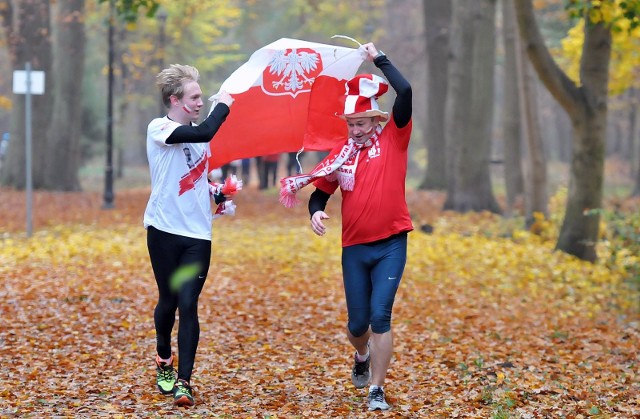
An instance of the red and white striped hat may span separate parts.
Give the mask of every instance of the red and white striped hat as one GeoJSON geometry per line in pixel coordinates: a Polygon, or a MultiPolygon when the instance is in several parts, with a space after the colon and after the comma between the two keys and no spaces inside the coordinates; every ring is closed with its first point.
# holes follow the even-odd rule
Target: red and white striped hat
{"type": "Polygon", "coordinates": [[[382,77],[372,74],[360,74],[345,83],[346,91],[344,109],[344,114],[336,115],[343,119],[349,118],[368,117],[379,116],[383,122],[389,119],[389,114],[380,110],[376,100],[388,91],[388,83],[382,77]]]}

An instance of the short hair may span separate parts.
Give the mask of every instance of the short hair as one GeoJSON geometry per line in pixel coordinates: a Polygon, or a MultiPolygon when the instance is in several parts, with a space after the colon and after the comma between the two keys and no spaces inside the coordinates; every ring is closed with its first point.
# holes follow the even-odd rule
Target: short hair
{"type": "Polygon", "coordinates": [[[162,101],[166,108],[170,106],[170,97],[173,95],[180,99],[184,96],[184,86],[185,82],[192,81],[198,82],[199,78],[199,71],[193,66],[177,64],[172,64],[160,72],[156,77],[156,84],[160,87],[162,100],[162,101]]]}

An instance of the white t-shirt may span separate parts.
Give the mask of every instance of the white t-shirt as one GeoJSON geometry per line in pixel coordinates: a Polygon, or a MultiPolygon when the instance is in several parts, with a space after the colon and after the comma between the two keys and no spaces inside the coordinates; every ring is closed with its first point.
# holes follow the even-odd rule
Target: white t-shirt
{"type": "Polygon", "coordinates": [[[198,239],[211,240],[211,226],[212,220],[211,205],[207,177],[210,152],[209,143],[191,143],[165,144],[167,138],[180,124],[166,117],[153,119],[148,126],[146,143],[151,179],[151,194],[144,215],[144,227],[152,226],[164,232],[198,239]]]}

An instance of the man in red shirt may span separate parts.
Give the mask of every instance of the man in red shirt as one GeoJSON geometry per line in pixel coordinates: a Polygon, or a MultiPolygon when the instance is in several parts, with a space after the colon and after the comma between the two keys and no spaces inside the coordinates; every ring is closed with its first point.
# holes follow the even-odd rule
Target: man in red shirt
{"type": "Polygon", "coordinates": [[[312,230],[321,237],[326,231],[325,220],[331,219],[324,211],[329,198],[339,187],[342,194],[342,259],[343,279],[348,312],[347,337],[356,350],[351,376],[355,388],[364,388],[370,383],[368,399],[369,410],[386,410],[391,408],[386,401],[383,386],[393,351],[391,317],[394,300],[405,267],[407,248],[407,233],[413,229],[405,198],[405,182],[407,169],[408,147],[411,131],[412,97],[411,86],[383,53],[370,43],[361,46],[367,56],[382,72],[397,93],[391,116],[379,109],[376,99],[388,90],[388,84],[383,78],[372,74],[359,75],[348,81],[343,114],[338,115],[347,122],[349,138],[334,148],[324,160],[309,174],[282,179],[281,200],[287,206],[291,204],[297,190],[313,182],[317,189],[311,195],[309,202],[312,230]],[[384,128],[379,124],[386,121],[384,128]]]}

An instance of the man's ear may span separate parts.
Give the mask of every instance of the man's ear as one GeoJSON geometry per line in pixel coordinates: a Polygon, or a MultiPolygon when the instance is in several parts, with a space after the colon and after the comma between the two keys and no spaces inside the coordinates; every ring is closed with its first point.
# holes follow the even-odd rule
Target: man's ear
{"type": "Polygon", "coordinates": [[[179,105],[179,100],[176,95],[172,95],[169,97],[171,105],[179,105]]]}

